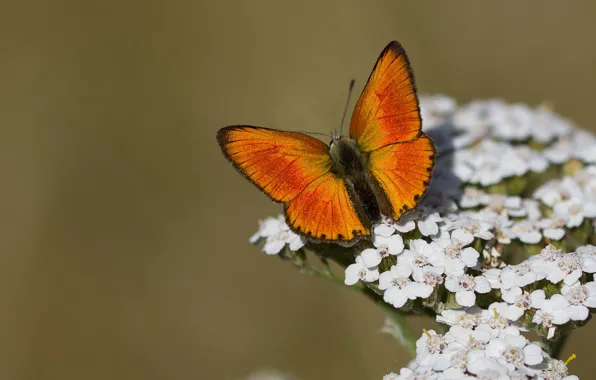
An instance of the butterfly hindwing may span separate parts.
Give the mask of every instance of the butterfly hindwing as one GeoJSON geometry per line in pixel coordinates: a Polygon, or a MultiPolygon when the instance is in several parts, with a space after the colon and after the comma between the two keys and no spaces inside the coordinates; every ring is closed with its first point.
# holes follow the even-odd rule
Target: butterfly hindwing
{"type": "Polygon", "coordinates": [[[435,152],[434,145],[431,139],[425,135],[421,135],[417,138],[408,142],[392,144],[378,149],[369,154],[369,169],[388,199],[392,209],[392,216],[396,221],[405,212],[415,206],[426,191],[430,181],[435,158],[435,152]]]}
{"type": "Polygon", "coordinates": [[[265,128],[246,126],[232,126],[221,129],[216,136],[224,154],[242,174],[275,201],[284,203],[287,222],[294,231],[319,240],[351,240],[356,236],[367,235],[371,232],[363,224],[348,193],[345,180],[330,172],[331,162],[328,146],[319,140],[301,133],[279,131],[265,128]]]}
{"type": "Polygon", "coordinates": [[[392,41],[381,53],[353,112],[350,127],[350,137],[356,140],[363,152],[368,152],[393,143],[409,141],[417,137],[421,129],[421,117],[414,79],[407,56],[404,49],[397,41],[392,41]]]}
{"type": "Polygon", "coordinates": [[[290,201],[285,209],[287,221],[291,228],[309,237],[321,240],[339,240],[346,241],[370,234],[370,229],[364,226],[351,200],[344,180],[329,172],[311,183],[294,199],[290,201]]]}

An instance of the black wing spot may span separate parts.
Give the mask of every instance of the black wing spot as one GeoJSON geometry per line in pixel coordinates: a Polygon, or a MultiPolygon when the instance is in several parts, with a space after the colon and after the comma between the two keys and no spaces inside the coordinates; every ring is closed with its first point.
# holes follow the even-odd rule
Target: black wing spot
{"type": "Polygon", "coordinates": [[[431,155],[430,157],[429,155],[430,160],[434,161],[435,157],[435,155],[431,155]]]}
{"type": "Polygon", "coordinates": [[[423,184],[424,186],[428,186],[429,185],[429,181],[424,181],[423,184]]]}
{"type": "Polygon", "coordinates": [[[301,227],[300,226],[296,226],[295,228],[297,232],[300,232],[301,231],[301,227]]]}
{"type": "Polygon", "coordinates": [[[311,237],[312,235],[312,231],[308,231],[307,234],[307,236],[311,237]]]}
{"type": "Polygon", "coordinates": [[[428,168],[426,169],[428,173],[431,173],[433,169],[432,166],[428,166],[430,167],[426,167],[428,168]]]}
{"type": "Polygon", "coordinates": [[[418,201],[420,199],[420,195],[418,194],[417,193],[414,197],[414,201],[418,201]]]}
{"type": "Polygon", "coordinates": [[[326,234],[321,234],[321,239],[326,239],[326,234]]]}
{"type": "Polygon", "coordinates": [[[343,239],[343,235],[342,234],[338,234],[337,237],[339,239],[343,239]]]}

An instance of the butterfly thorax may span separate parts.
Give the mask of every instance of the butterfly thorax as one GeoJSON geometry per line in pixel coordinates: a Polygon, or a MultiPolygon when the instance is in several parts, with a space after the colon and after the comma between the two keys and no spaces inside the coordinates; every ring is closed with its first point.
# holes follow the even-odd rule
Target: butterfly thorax
{"type": "Polygon", "coordinates": [[[329,153],[332,160],[332,172],[342,177],[345,177],[351,179],[363,179],[363,176],[366,172],[366,158],[360,149],[356,141],[348,137],[342,136],[334,138],[330,145],[329,153]]]}
{"type": "Polygon", "coordinates": [[[348,137],[341,136],[333,139],[330,145],[329,152],[332,161],[331,170],[334,174],[344,179],[349,193],[353,203],[361,217],[369,225],[380,220],[382,213],[390,212],[386,208],[387,202],[386,198],[380,190],[377,183],[370,174],[368,167],[368,154],[362,152],[356,141],[348,137]]]}

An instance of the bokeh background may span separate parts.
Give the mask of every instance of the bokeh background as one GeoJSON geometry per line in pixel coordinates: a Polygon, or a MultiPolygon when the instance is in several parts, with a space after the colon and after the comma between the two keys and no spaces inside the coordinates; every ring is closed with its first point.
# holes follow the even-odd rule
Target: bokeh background
{"type": "MultiPolygon", "coordinates": [[[[389,336],[378,333],[384,318],[367,300],[341,287],[301,275],[279,260],[262,254],[246,240],[257,227],[257,220],[281,210],[233,170],[218,151],[214,132],[225,125],[247,123],[282,129],[328,132],[339,126],[349,80],[355,77],[358,95],[381,49],[392,39],[400,40],[409,53],[421,92],[450,94],[460,101],[496,96],[534,104],[549,100],[557,111],[593,131],[596,82],[596,3],[588,1],[409,2],[393,1],[153,1],[30,1],[3,3],[0,14],[0,206],[0,379],[239,379],[255,369],[272,366],[305,379],[374,379],[405,364],[408,358],[389,336]]],[[[575,373],[588,379],[593,370],[588,347],[596,335],[594,322],[570,339],[564,356],[573,351],[580,356],[571,366],[575,373]]]]}

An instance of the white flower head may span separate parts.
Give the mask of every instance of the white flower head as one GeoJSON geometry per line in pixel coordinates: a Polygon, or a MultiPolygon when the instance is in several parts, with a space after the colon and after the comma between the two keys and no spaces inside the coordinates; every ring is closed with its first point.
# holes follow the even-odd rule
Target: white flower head
{"type": "Polygon", "coordinates": [[[379,281],[379,289],[384,291],[384,301],[398,308],[402,307],[408,300],[413,300],[424,295],[428,292],[428,289],[421,284],[414,282],[409,278],[412,273],[412,268],[407,265],[394,265],[387,271],[380,274],[379,281]]]}
{"type": "Polygon", "coordinates": [[[360,255],[355,258],[355,263],[348,266],[345,270],[345,278],[344,283],[349,286],[356,284],[358,281],[371,282],[375,281],[379,279],[379,271],[377,267],[367,267],[360,255]]]}
{"type": "Polygon", "coordinates": [[[405,247],[401,235],[396,234],[387,237],[380,235],[373,235],[372,241],[375,248],[368,248],[361,252],[361,255],[364,262],[368,267],[373,267],[377,266],[381,263],[382,259],[391,255],[395,256],[401,253],[405,247]]]}
{"type": "Polygon", "coordinates": [[[264,238],[266,239],[263,249],[264,252],[269,255],[274,255],[279,253],[287,245],[291,251],[297,251],[305,245],[306,239],[290,230],[282,214],[276,218],[270,217],[261,222],[260,225],[259,230],[248,239],[253,244],[264,238]]]}
{"type": "Polygon", "coordinates": [[[450,291],[454,293],[456,301],[459,305],[469,307],[475,305],[476,293],[488,293],[491,289],[490,284],[484,276],[479,276],[475,277],[465,274],[460,277],[448,277],[445,282],[445,287],[450,291]]]}
{"type": "Polygon", "coordinates": [[[443,230],[440,234],[436,236],[431,244],[436,251],[442,250],[444,252],[445,262],[445,271],[448,276],[460,276],[464,274],[464,269],[467,267],[475,267],[478,263],[478,259],[480,255],[473,247],[465,247],[466,244],[455,238],[448,232],[443,230]]]}
{"type": "Polygon", "coordinates": [[[571,286],[564,285],[561,289],[562,294],[570,305],[568,309],[570,319],[575,321],[586,320],[589,315],[589,308],[596,308],[596,283],[592,281],[584,285],[578,282],[571,286]]]}

